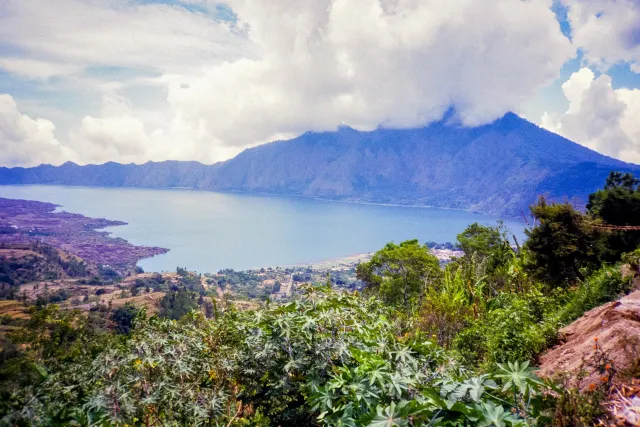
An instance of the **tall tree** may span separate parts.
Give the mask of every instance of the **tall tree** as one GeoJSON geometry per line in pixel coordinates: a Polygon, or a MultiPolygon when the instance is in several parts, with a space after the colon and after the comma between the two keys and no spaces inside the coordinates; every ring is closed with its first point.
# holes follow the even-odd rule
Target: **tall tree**
{"type": "MultiPolygon", "coordinates": [[[[619,226],[640,226],[640,181],[634,175],[629,173],[611,172],[606,181],[604,188],[590,195],[587,209],[590,214],[607,224],[619,226]]],[[[617,261],[623,253],[632,251],[640,245],[640,231],[613,231],[608,234],[608,245],[607,259],[611,261],[617,261]]]]}
{"type": "Polygon", "coordinates": [[[427,287],[433,284],[440,278],[442,273],[437,258],[429,252],[429,248],[425,245],[420,245],[418,240],[410,240],[397,245],[393,243],[389,243],[381,250],[375,253],[370,261],[359,265],[357,269],[357,277],[364,282],[368,291],[378,294],[387,303],[408,309],[420,299],[427,287]]]}
{"type": "Polygon", "coordinates": [[[465,257],[470,259],[472,257],[485,261],[487,266],[487,272],[491,274],[499,267],[505,264],[511,259],[513,252],[508,239],[507,230],[503,223],[499,222],[497,226],[485,226],[478,223],[471,224],[461,233],[457,235],[458,244],[465,254],[465,257]]]}
{"type": "Polygon", "coordinates": [[[540,197],[537,203],[531,207],[531,211],[537,222],[536,226],[526,232],[528,239],[524,248],[529,251],[531,255],[528,269],[540,280],[550,285],[559,286],[565,286],[575,283],[576,280],[585,278],[584,271],[600,265],[605,248],[602,234],[594,225],[593,220],[580,212],[568,203],[547,203],[544,197],[540,197]]]}
{"type": "Polygon", "coordinates": [[[159,315],[162,317],[171,319],[178,320],[191,311],[197,309],[198,306],[195,300],[194,293],[183,289],[169,292],[160,300],[160,311],[159,315]]]}

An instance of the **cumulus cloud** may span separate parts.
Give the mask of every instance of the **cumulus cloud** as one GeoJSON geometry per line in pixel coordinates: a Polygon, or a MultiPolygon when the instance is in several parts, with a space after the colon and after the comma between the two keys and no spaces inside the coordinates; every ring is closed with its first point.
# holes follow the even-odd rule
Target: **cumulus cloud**
{"type": "Polygon", "coordinates": [[[22,1],[12,0],[0,6],[0,43],[16,54],[0,57],[0,68],[31,79],[57,78],[46,83],[67,91],[104,95],[102,111],[82,112],[64,144],[79,154],[78,162],[129,161],[140,163],[147,160],[194,159],[209,163],[230,157],[243,148],[284,137],[292,137],[309,130],[331,130],[344,123],[359,129],[421,126],[440,119],[452,108],[463,125],[476,125],[492,121],[508,111],[515,110],[535,92],[558,77],[560,67],[575,54],[575,48],[561,32],[550,0],[487,0],[482,2],[463,0],[332,0],[226,1],[234,17],[220,20],[214,0],[180,0],[172,4],[115,0],[38,0],[22,1]],[[134,105],[126,99],[143,99],[153,90],[167,89],[166,104],[156,107],[134,105]],[[130,75],[119,69],[135,70],[130,75]]]}
{"type": "Polygon", "coordinates": [[[133,113],[129,100],[121,96],[105,95],[102,101],[102,110],[99,116],[85,116],[78,127],[70,133],[69,144],[73,150],[82,154],[79,163],[91,163],[98,164],[116,160],[123,163],[143,163],[149,161],[160,161],[169,159],[182,160],[198,160],[205,163],[213,163],[222,158],[226,159],[238,153],[237,149],[223,148],[213,135],[209,134],[202,125],[185,123],[178,115],[162,127],[150,128],[133,113]]]}
{"type": "Polygon", "coordinates": [[[331,130],[342,123],[360,128],[420,126],[439,119],[452,106],[462,123],[468,125],[486,123],[517,107],[543,85],[557,78],[561,65],[575,54],[571,44],[563,35],[547,0],[518,1],[496,0],[477,2],[450,0],[445,4],[437,0],[284,0],[276,2],[256,2],[245,0],[229,0],[229,4],[259,52],[259,58],[239,60],[209,67],[202,75],[189,78],[187,90],[181,83],[186,77],[175,78],[170,84],[169,103],[187,123],[199,122],[227,146],[239,146],[271,139],[278,133],[296,134],[309,130],[331,130]]]}
{"type": "Polygon", "coordinates": [[[640,74],[640,3],[636,0],[562,0],[568,9],[568,19],[571,26],[574,45],[583,50],[588,64],[596,67],[602,71],[606,71],[611,65],[619,63],[630,63],[633,71],[640,74]]]}
{"type": "Polygon", "coordinates": [[[640,163],[640,99],[640,89],[613,89],[610,75],[603,74],[597,77],[591,69],[585,67],[573,74],[562,86],[564,94],[569,102],[569,108],[565,114],[557,116],[546,114],[542,117],[542,126],[595,150],[607,155],[627,161],[640,163]]]}
{"type": "Polygon", "coordinates": [[[16,103],[10,95],[0,94],[0,153],[0,166],[32,166],[43,163],[59,164],[76,157],[76,153],[67,147],[62,146],[53,134],[55,127],[53,123],[47,120],[38,118],[33,119],[26,115],[20,113],[16,103]]]}

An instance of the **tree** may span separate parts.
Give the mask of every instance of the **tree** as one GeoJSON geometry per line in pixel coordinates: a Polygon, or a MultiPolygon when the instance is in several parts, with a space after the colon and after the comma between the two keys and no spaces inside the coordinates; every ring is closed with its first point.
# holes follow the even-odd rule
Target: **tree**
{"type": "Polygon", "coordinates": [[[360,264],[357,268],[357,278],[364,282],[368,291],[378,294],[385,302],[408,309],[423,295],[426,288],[437,280],[442,274],[438,259],[430,253],[427,246],[421,246],[417,240],[410,240],[397,245],[393,243],[389,243],[381,250],[375,253],[370,262],[360,264]]]}
{"type": "Polygon", "coordinates": [[[136,308],[130,301],[123,306],[119,307],[112,311],[110,318],[114,324],[114,328],[117,333],[125,335],[128,335],[133,325],[134,320],[140,311],[140,309],[136,308]]]}
{"type": "Polygon", "coordinates": [[[532,254],[527,267],[535,277],[547,284],[557,286],[565,286],[570,285],[585,277],[585,269],[589,270],[599,266],[605,248],[602,234],[595,228],[592,219],[576,210],[568,203],[556,203],[548,204],[544,197],[540,197],[537,203],[531,207],[531,211],[538,223],[534,228],[526,231],[528,238],[524,248],[532,254]]]}
{"type": "MultiPolygon", "coordinates": [[[[588,212],[595,217],[601,219],[605,224],[620,226],[640,226],[640,195],[639,180],[629,173],[611,172],[606,181],[604,188],[590,195],[587,207],[588,212]]],[[[609,233],[607,245],[608,249],[607,260],[612,261],[617,261],[623,253],[632,251],[640,245],[640,231],[634,231],[626,230],[617,232],[613,231],[609,233]]]]}
{"type": "Polygon", "coordinates": [[[472,224],[465,229],[465,231],[457,235],[458,245],[464,252],[466,258],[470,259],[473,257],[486,262],[487,273],[492,274],[499,267],[506,264],[511,258],[513,252],[508,239],[507,230],[503,223],[499,222],[497,226],[484,226],[477,223],[472,224]]]}
{"type": "Polygon", "coordinates": [[[197,309],[197,305],[193,293],[186,290],[169,291],[160,301],[160,307],[161,307],[159,315],[162,317],[171,319],[178,320],[191,311],[197,309]]]}

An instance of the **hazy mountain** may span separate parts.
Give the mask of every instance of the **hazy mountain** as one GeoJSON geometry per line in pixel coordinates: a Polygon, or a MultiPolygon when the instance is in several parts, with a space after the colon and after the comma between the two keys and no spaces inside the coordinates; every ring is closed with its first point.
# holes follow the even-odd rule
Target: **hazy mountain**
{"type": "Polygon", "coordinates": [[[157,163],[149,162],[141,165],[110,162],[100,165],[92,165],[82,166],[69,162],[57,167],[49,165],[43,165],[32,168],[0,168],[0,184],[44,184],[98,186],[113,187],[140,187],[149,188],[188,187],[193,188],[210,185],[220,164],[208,166],[194,161],[166,161],[157,163]]]}
{"type": "Polygon", "coordinates": [[[625,163],[602,155],[545,130],[511,113],[503,118],[486,126],[466,128],[437,123],[424,128],[399,130],[381,129],[369,132],[361,132],[346,127],[334,132],[315,133],[310,131],[295,139],[267,144],[246,150],[229,161],[208,166],[195,162],[165,162],[140,165],[123,165],[112,163],[96,166],[80,166],[68,163],[59,167],[43,166],[28,169],[16,168],[0,168],[0,184],[15,183],[149,187],[190,187],[209,190],[298,195],[353,201],[456,208],[501,215],[520,216],[540,193],[556,199],[570,198],[583,203],[590,192],[602,186],[607,175],[612,169],[640,173],[640,166],[625,163]]]}

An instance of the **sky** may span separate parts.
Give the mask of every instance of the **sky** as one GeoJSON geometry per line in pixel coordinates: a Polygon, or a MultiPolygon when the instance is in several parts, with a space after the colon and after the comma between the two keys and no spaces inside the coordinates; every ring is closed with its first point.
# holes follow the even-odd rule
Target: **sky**
{"type": "Polygon", "coordinates": [[[457,125],[472,126],[489,123],[512,111],[541,126],[606,155],[640,165],[640,0],[256,0],[1,0],[0,5],[0,166],[28,166],[74,162],[83,164],[108,162],[135,163],[168,160],[195,160],[208,164],[229,159],[244,149],[275,140],[288,139],[309,131],[329,131],[344,125],[363,130],[425,126],[454,111],[457,125]]]}

